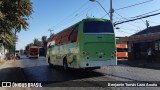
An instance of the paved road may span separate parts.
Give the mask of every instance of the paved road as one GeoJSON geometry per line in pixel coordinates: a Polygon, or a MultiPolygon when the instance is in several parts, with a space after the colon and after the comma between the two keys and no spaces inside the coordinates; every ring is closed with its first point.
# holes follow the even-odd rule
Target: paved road
{"type": "Polygon", "coordinates": [[[22,71],[21,67],[18,66],[16,60],[15,62],[11,61],[7,61],[7,62],[0,66],[0,81],[26,81],[25,76],[24,78],[24,73],[22,71]]]}
{"type": "Polygon", "coordinates": [[[135,67],[123,66],[108,66],[104,67],[98,70],[95,71],[100,72],[107,74],[105,75],[111,75],[117,77],[124,78],[129,80],[140,81],[160,81],[160,70],[148,69],[135,67]]]}
{"type": "MultiPolygon", "coordinates": [[[[131,67],[123,65],[117,66],[109,66],[98,69],[94,71],[80,70],[73,70],[66,72],[63,71],[60,67],[52,68],[48,67],[48,65],[45,61],[45,58],[43,57],[38,58],[40,59],[29,59],[26,57],[24,57],[20,60],[18,60],[14,62],[9,61],[0,67],[1,68],[0,73],[0,81],[10,81],[8,80],[15,81],[52,81],[50,82],[45,82],[41,83],[44,84],[47,86],[54,85],[58,85],[56,81],[67,82],[69,83],[64,83],[64,85],[73,84],[75,83],[67,81],[160,81],[160,71],[158,70],[147,69],[141,68],[131,67]]],[[[140,87],[136,87],[132,88],[128,87],[114,88],[107,88],[109,87],[101,88],[97,87],[93,89],[98,89],[104,90],[108,89],[115,90],[129,90],[127,89],[136,90],[140,90],[138,89],[145,90],[143,89],[152,90],[159,90],[158,86],[157,88],[145,87],[146,88],[140,87]]],[[[72,90],[79,89],[92,89],[94,88],[92,87],[88,88],[90,87],[83,88],[81,87],[77,88],[71,87],[67,87],[68,90],[69,89],[74,89],[72,90]]],[[[93,85],[93,86],[98,85],[100,85],[95,82],[93,83],[90,84],[93,85]]],[[[48,90],[52,89],[50,88],[41,88],[43,90],[47,89],[48,90]]],[[[66,89],[66,88],[60,87],[62,88],[54,88],[57,89],[66,89]]],[[[31,88],[34,89],[39,90],[40,88],[31,88]]],[[[89,84],[91,83],[85,83],[87,86],[87,84],[91,85],[89,84]]]]}

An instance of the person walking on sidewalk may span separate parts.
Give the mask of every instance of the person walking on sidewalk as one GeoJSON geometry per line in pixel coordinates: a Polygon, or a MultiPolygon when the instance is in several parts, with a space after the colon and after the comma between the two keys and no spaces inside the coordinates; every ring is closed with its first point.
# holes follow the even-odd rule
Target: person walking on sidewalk
{"type": "Polygon", "coordinates": [[[147,51],[147,56],[148,54],[147,61],[150,62],[151,62],[152,54],[152,49],[150,47],[147,51]]]}

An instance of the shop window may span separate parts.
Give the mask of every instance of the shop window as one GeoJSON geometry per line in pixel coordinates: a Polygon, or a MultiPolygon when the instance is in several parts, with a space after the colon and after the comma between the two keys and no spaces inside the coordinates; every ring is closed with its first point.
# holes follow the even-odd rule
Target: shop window
{"type": "Polygon", "coordinates": [[[155,45],[155,49],[156,51],[160,51],[160,41],[158,42],[156,42],[155,45]]]}
{"type": "Polygon", "coordinates": [[[159,43],[157,41],[155,44],[155,50],[158,51],[159,49],[159,43]]]}

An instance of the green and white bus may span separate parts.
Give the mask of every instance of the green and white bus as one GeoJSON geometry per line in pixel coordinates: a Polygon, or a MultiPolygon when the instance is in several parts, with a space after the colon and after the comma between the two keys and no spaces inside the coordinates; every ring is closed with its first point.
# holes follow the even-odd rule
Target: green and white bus
{"type": "Polygon", "coordinates": [[[97,18],[87,18],[89,19],[84,19],[81,21],[66,29],[50,37],[50,38],[48,41],[48,45],[46,59],[49,64],[50,65],[54,66],[55,65],[62,66],[65,68],[63,69],[72,68],[87,68],[94,69],[98,68],[102,66],[113,65],[117,65],[116,48],[115,34],[114,31],[112,23],[108,20],[97,18]]]}

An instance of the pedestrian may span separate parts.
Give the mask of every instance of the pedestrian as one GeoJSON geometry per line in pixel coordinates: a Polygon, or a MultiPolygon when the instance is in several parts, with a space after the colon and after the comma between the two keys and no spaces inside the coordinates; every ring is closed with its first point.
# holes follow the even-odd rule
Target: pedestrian
{"type": "Polygon", "coordinates": [[[148,57],[147,55],[148,59],[147,58],[148,62],[150,62],[152,57],[152,49],[150,47],[147,51],[147,53],[148,57]]]}

